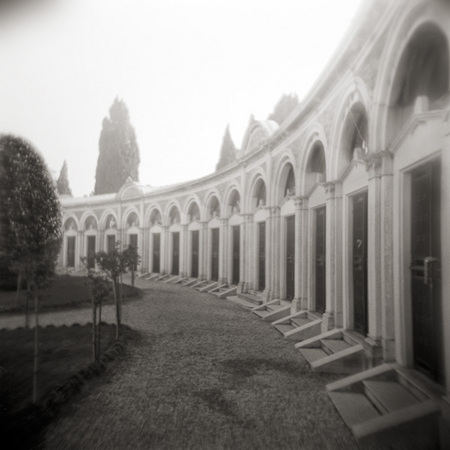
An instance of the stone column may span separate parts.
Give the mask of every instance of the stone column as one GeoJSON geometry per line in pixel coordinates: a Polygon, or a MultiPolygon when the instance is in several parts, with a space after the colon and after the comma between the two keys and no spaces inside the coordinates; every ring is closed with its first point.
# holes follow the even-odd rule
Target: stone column
{"type": "Polygon", "coordinates": [[[240,266],[239,277],[239,283],[237,289],[238,293],[242,293],[245,292],[246,286],[246,282],[248,277],[246,267],[246,261],[251,256],[247,254],[246,249],[246,241],[248,240],[245,221],[245,216],[244,218],[244,222],[240,224],[240,244],[239,242],[240,250],[240,258],[239,262],[240,266]]]}
{"type": "Polygon", "coordinates": [[[219,265],[218,284],[224,284],[228,283],[228,267],[227,263],[228,249],[228,218],[220,218],[219,245],[219,265]]]}
{"type": "Polygon", "coordinates": [[[186,277],[187,275],[188,269],[187,258],[188,250],[187,252],[188,242],[188,226],[187,224],[183,224],[182,226],[181,224],[180,243],[180,253],[181,251],[180,260],[180,276],[182,277],[186,277]]]}
{"type": "Polygon", "coordinates": [[[270,261],[269,267],[270,293],[268,300],[279,298],[280,296],[280,267],[281,259],[280,244],[281,246],[280,237],[280,207],[276,206],[274,207],[270,207],[270,252],[267,256],[270,261]]]}
{"type": "Polygon", "coordinates": [[[102,251],[106,250],[105,247],[105,231],[104,229],[100,229],[99,231],[98,229],[98,237],[99,241],[97,244],[97,251],[102,251]]]}
{"type": "Polygon", "coordinates": [[[76,243],[75,260],[75,269],[79,269],[84,268],[84,266],[81,261],[81,257],[84,256],[83,245],[84,247],[84,233],[82,230],[78,230],[77,233],[76,243]]]}
{"type": "Polygon", "coordinates": [[[208,235],[208,222],[200,222],[201,226],[199,233],[199,280],[203,280],[207,279],[208,270],[207,269],[207,265],[208,257],[207,259],[208,235]]]}
{"type": "Polygon", "coordinates": [[[368,214],[368,313],[369,331],[366,339],[374,362],[382,358],[386,361],[395,360],[394,300],[393,295],[393,244],[392,240],[393,232],[393,167],[392,154],[386,150],[367,156],[366,161],[366,167],[369,173],[368,214]]]}
{"type": "Polygon", "coordinates": [[[245,235],[244,245],[241,249],[241,252],[245,253],[245,292],[249,292],[250,290],[254,289],[254,256],[253,251],[254,229],[253,214],[248,213],[243,215],[244,219],[245,235]]]}
{"type": "Polygon", "coordinates": [[[143,227],[139,227],[138,248],[138,253],[141,257],[141,263],[139,268],[138,266],[138,271],[139,269],[142,274],[146,269],[147,271],[146,251],[145,250],[146,246],[146,242],[144,229],[143,227]]]}
{"type": "Polygon", "coordinates": [[[333,328],[338,325],[342,325],[343,319],[342,294],[342,184],[338,181],[325,183],[326,197],[326,310],[323,315],[322,330],[324,332],[333,328]]]}
{"type": "Polygon", "coordinates": [[[160,250],[161,254],[160,267],[160,271],[161,275],[165,275],[170,273],[169,260],[169,225],[163,225],[161,235],[161,248],[160,250]]]}
{"type": "Polygon", "coordinates": [[[302,213],[303,197],[297,197],[294,199],[295,203],[295,289],[294,298],[291,304],[291,313],[296,313],[302,309],[301,292],[301,273],[302,263],[301,256],[302,258],[301,247],[301,235],[303,231],[302,224],[302,213]]]}

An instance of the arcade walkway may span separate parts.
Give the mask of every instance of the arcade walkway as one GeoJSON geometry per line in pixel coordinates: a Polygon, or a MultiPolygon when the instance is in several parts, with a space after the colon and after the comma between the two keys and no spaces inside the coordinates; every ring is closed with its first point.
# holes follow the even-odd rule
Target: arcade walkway
{"type": "Polygon", "coordinates": [[[332,380],[332,376],[312,373],[300,354],[273,329],[256,316],[234,304],[185,287],[137,280],[146,292],[143,299],[124,305],[124,322],[140,332],[140,337],[130,343],[126,355],[107,372],[106,379],[93,381],[66,409],[59,420],[47,430],[45,448],[52,449],[161,449],[211,449],[222,448],[245,449],[257,448],[348,449],[356,448],[356,444],[325,392],[325,385],[332,380]]]}

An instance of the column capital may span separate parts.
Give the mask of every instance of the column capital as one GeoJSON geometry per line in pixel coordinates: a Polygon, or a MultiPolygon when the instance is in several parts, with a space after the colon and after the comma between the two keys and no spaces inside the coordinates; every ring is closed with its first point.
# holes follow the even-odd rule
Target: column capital
{"type": "Polygon", "coordinates": [[[307,204],[308,200],[308,197],[304,196],[297,196],[295,197],[294,198],[294,202],[296,209],[300,209],[307,204]]]}
{"type": "Polygon", "coordinates": [[[327,195],[327,199],[333,199],[338,196],[339,197],[341,193],[341,189],[342,184],[340,180],[335,180],[331,181],[328,181],[320,184],[325,188],[325,191],[327,195]]]}
{"type": "Polygon", "coordinates": [[[275,216],[280,213],[281,208],[279,207],[281,206],[269,206],[268,208],[271,216],[275,216]]]}
{"type": "Polygon", "coordinates": [[[227,218],[221,218],[219,219],[220,225],[221,226],[226,226],[228,222],[229,219],[227,218]]]}
{"type": "Polygon", "coordinates": [[[363,160],[366,166],[366,170],[369,174],[370,177],[380,177],[386,175],[392,175],[393,167],[393,155],[391,151],[387,150],[383,150],[375,153],[370,153],[363,158],[363,160]]]}

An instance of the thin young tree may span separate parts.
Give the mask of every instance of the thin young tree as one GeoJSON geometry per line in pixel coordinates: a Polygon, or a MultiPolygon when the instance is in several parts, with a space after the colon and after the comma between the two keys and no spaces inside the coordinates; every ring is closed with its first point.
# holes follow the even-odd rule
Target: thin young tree
{"type": "Polygon", "coordinates": [[[127,262],[127,269],[130,270],[131,274],[131,283],[134,288],[135,282],[135,275],[137,268],[141,261],[141,256],[139,255],[136,247],[130,244],[123,252],[127,262]]]}
{"type": "Polygon", "coordinates": [[[0,227],[0,258],[8,263],[9,268],[17,273],[19,278],[25,280],[28,291],[34,299],[35,315],[33,378],[33,402],[37,401],[38,393],[37,384],[38,362],[38,331],[39,291],[51,278],[61,246],[61,221],[62,215],[56,188],[43,159],[33,146],[21,138],[4,134],[0,139],[0,209],[1,214],[0,227]]]}
{"type": "Polygon", "coordinates": [[[120,250],[120,242],[116,241],[114,249],[108,252],[101,251],[95,254],[95,259],[99,268],[112,283],[116,312],[116,338],[119,338],[121,331],[121,308],[122,304],[121,285],[121,276],[128,271],[127,270],[129,263],[126,254],[120,250]]]}

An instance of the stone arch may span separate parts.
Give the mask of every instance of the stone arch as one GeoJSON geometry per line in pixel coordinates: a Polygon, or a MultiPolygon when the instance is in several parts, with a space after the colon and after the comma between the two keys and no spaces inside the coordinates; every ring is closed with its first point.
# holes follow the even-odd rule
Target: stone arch
{"type": "Polygon", "coordinates": [[[111,209],[109,209],[103,212],[99,222],[101,230],[105,230],[111,228],[117,228],[118,226],[118,220],[117,215],[115,211],[111,209]],[[114,226],[110,226],[113,224],[114,222],[114,226]],[[110,221],[112,220],[113,222],[110,221]]]}
{"type": "Polygon", "coordinates": [[[125,229],[133,228],[137,228],[139,227],[141,222],[140,220],[140,216],[139,212],[136,207],[131,207],[127,209],[123,215],[122,224],[122,228],[125,229]]]}
{"type": "Polygon", "coordinates": [[[242,210],[242,201],[239,187],[235,184],[232,184],[228,189],[227,194],[226,192],[225,198],[224,211],[226,216],[229,217],[234,214],[240,214],[242,210]]]}
{"type": "Polygon", "coordinates": [[[69,214],[64,217],[64,222],[63,220],[64,226],[64,231],[67,232],[72,231],[77,232],[80,228],[80,224],[77,218],[74,214],[69,214]]]}
{"type": "Polygon", "coordinates": [[[296,195],[297,188],[296,163],[291,151],[288,151],[280,160],[276,171],[275,182],[272,194],[272,201],[274,205],[279,205],[284,198],[292,197],[296,195]]]}
{"type": "Polygon", "coordinates": [[[155,225],[161,225],[162,223],[162,219],[163,215],[161,209],[158,205],[153,205],[155,206],[150,207],[148,211],[147,210],[146,218],[145,222],[147,223],[149,227],[151,227],[155,225]]]}
{"type": "Polygon", "coordinates": [[[370,151],[370,123],[368,113],[369,98],[365,87],[360,79],[352,80],[348,94],[345,96],[338,109],[335,117],[332,135],[331,145],[334,151],[330,157],[330,170],[331,178],[336,179],[340,178],[352,160],[356,159],[360,160],[364,156],[370,151]],[[356,148],[361,149],[355,152],[355,151],[356,148]]]}
{"type": "Polygon", "coordinates": [[[416,5],[402,17],[403,9],[399,10],[398,16],[393,19],[398,23],[387,39],[388,45],[382,58],[377,80],[376,90],[374,98],[375,104],[380,105],[376,112],[374,137],[376,141],[375,148],[384,149],[390,145],[395,137],[414,112],[422,112],[432,109],[439,108],[439,100],[449,92],[449,39],[450,31],[446,22],[447,15],[440,9],[446,7],[443,2],[428,2],[416,5]],[[425,71],[422,75],[421,70],[425,71]]]}
{"type": "Polygon", "coordinates": [[[167,223],[169,226],[175,224],[180,224],[181,222],[181,216],[179,204],[177,202],[173,202],[168,206],[166,214],[167,223]]]}
{"type": "Polygon", "coordinates": [[[208,221],[215,217],[220,218],[221,211],[220,207],[221,203],[219,193],[215,190],[210,192],[207,197],[205,203],[204,217],[208,221]]]}
{"type": "Polygon", "coordinates": [[[255,212],[258,208],[263,207],[267,205],[267,188],[265,178],[260,172],[253,179],[249,189],[248,210],[250,212],[255,212]]]}
{"type": "Polygon", "coordinates": [[[185,214],[188,223],[195,221],[201,221],[200,202],[196,195],[186,203],[185,214]]]}
{"type": "Polygon", "coordinates": [[[83,216],[80,222],[82,223],[82,229],[85,231],[94,229],[97,230],[98,228],[98,221],[95,215],[92,211],[87,211],[83,216]]]}

